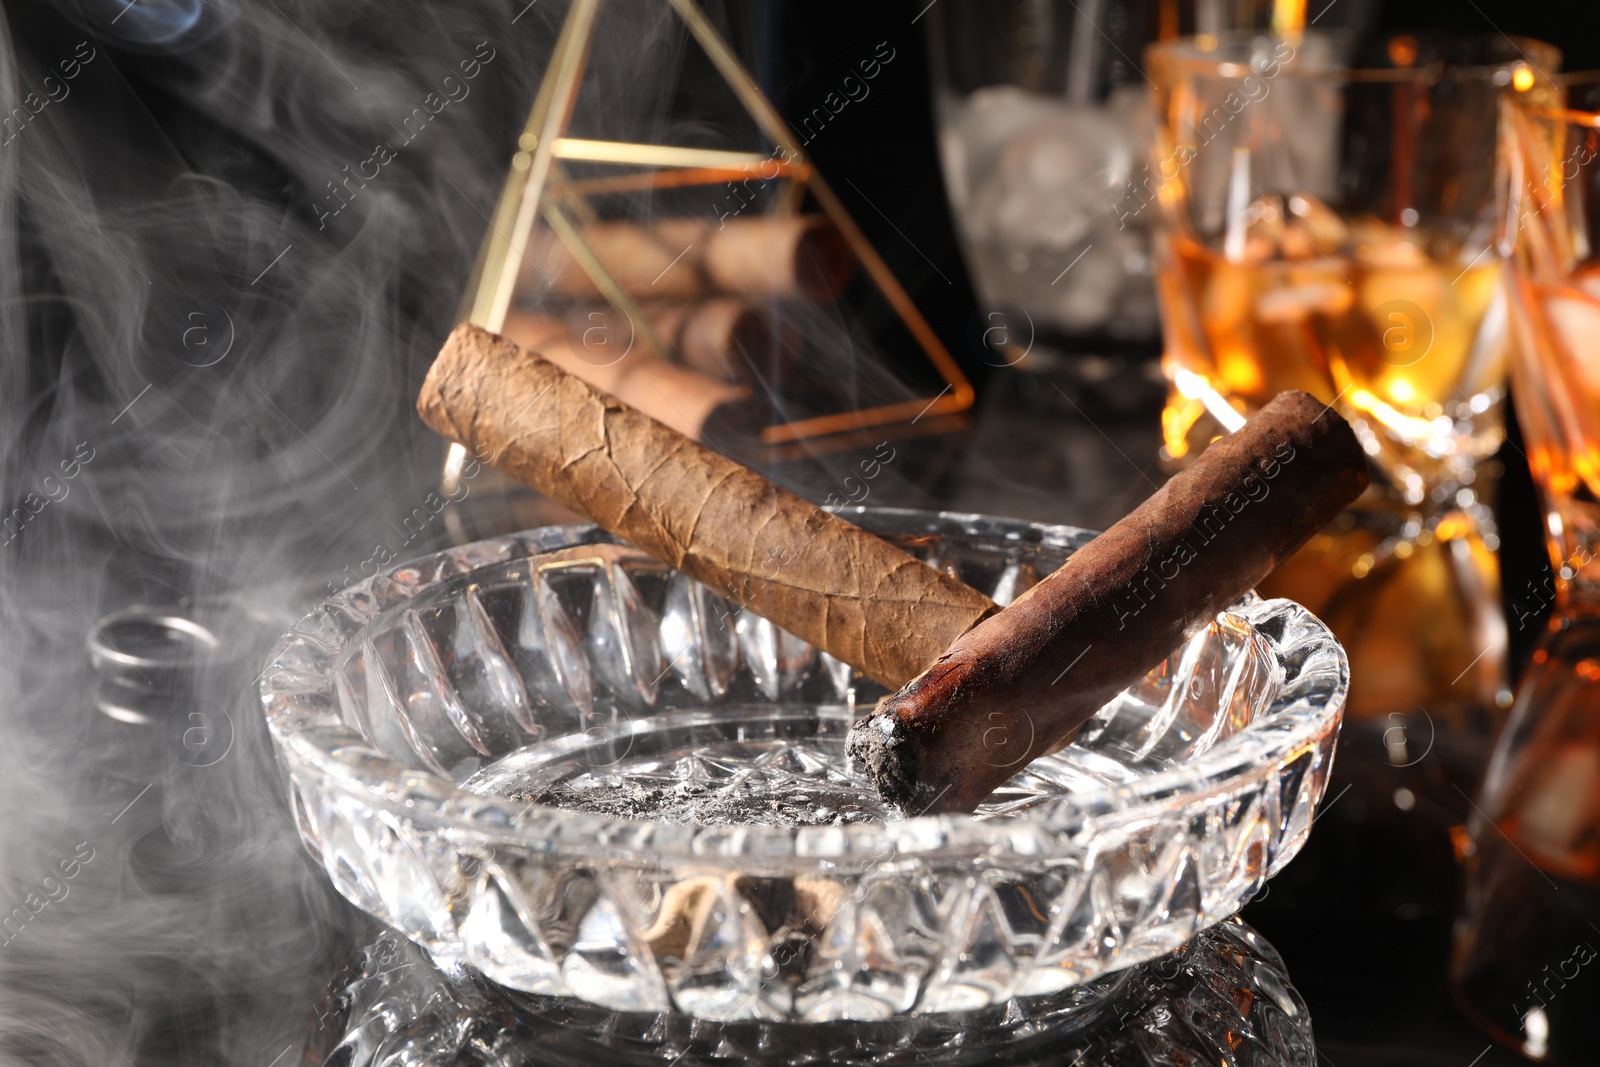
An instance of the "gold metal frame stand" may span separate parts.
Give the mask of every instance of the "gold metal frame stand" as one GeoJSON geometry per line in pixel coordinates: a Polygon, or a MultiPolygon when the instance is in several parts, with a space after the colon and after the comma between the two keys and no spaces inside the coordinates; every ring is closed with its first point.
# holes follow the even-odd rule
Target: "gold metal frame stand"
{"type": "MultiPolygon", "coordinates": [[[[968,380],[894,276],[795,141],[789,128],[693,0],[666,0],[766,138],[778,147],[770,154],[567,137],[604,0],[573,0],[519,143],[469,285],[462,318],[494,332],[502,330],[536,221],[541,217],[608,301],[640,325],[649,342],[657,341],[648,318],[584,243],[579,229],[596,217],[586,197],[632,190],[718,184],[751,178],[759,167],[762,179],[787,183],[774,200],[774,213],[796,213],[808,194],[839,231],[868,276],[946,383],[938,395],[781,423],[762,430],[761,443],[774,448],[968,411],[975,397],[968,380]],[[572,179],[561,166],[564,161],[632,168],[615,175],[572,179]]],[[[446,486],[457,479],[466,454],[455,445],[445,465],[446,486]]]]}

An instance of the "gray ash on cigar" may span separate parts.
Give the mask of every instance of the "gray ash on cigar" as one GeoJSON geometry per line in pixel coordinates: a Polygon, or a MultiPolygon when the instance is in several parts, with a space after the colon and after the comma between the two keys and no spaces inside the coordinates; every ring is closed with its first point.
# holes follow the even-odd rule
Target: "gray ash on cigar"
{"type": "Polygon", "coordinates": [[[882,797],[902,807],[915,796],[916,772],[915,748],[911,743],[910,733],[897,717],[890,715],[875,715],[859,722],[847,737],[847,753],[852,765],[878,787],[882,797]]]}

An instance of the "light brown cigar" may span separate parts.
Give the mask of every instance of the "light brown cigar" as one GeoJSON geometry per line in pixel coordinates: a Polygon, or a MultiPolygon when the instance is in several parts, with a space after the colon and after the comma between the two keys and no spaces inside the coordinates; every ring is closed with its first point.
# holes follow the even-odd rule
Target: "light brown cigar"
{"type": "Polygon", "coordinates": [[[504,326],[506,336],[591,385],[622,400],[679,433],[699,440],[718,413],[730,407],[748,406],[752,399],[750,390],[674,364],[655,355],[643,336],[624,338],[608,330],[601,341],[594,326],[585,327],[583,319],[571,320],[534,315],[514,310],[508,313],[504,326]]]}
{"type": "Polygon", "coordinates": [[[678,353],[685,364],[718,379],[731,382],[750,382],[782,371],[793,364],[799,353],[800,339],[798,332],[776,321],[739,297],[713,297],[689,308],[683,318],[677,340],[678,353]]]}
{"type": "Polygon", "coordinates": [[[752,364],[767,368],[779,347],[774,344],[774,333],[767,316],[740,296],[715,296],[696,302],[647,302],[640,309],[669,350],[667,356],[711,377],[725,382],[750,382],[754,376],[752,364]]]}
{"type": "MultiPolygon", "coordinates": [[[[580,234],[594,256],[624,291],[643,299],[695,299],[719,292],[803,297],[817,301],[832,300],[847,283],[854,264],[847,242],[824,216],[760,216],[723,220],[696,217],[659,219],[647,225],[629,222],[598,222],[581,227],[580,234]]],[[[549,233],[533,249],[520,283],[524,291],[537,295],[549,291],[569,298],[600,299],[601,291],[563,243],[549,233]]]]}
{"type": "Polygon", "coordinates": [[[1187,638],[1260,581],[1361,493],[1369,482],[1367,460],[1351,429],[1340,416],[1306,393],[1281,393],[1241,429],[1211,445],[1194,463],[1008,607],[965,633],[931,667],[854,726],[847,745],[853,761],[873,779],[886,798],[912,812],[970,812],[994,789],[1072,733],[1121,690],[1157,665],[1187,638]]]}
{"type": "Polygon", "coordinates": [[[922,670],[961,633],[997,608],[988,598],[864,530],[820,509],[497,335],[466,324],[454,329],[423,384],[417,410],[430,427],[555,500],[588,516],[608,531],[886,685],[899,686],[922,670]]]}

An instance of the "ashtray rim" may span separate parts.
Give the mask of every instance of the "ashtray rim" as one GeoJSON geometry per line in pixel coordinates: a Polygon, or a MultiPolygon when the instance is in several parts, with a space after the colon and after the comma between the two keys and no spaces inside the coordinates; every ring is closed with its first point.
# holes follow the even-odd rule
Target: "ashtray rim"
{"type": "MultiPolygon", "coordinates": [[[[1346,652],[1322,622],[1300,604],[1248,594],[1227,611],[1252,623],[1287,615],[1326,639],[1317,645],[1337,672],[1336,682],[1320,707],[1303,698],[1275,699],[1267,714],[1189,762],[1142,777],[1134,783],[1071,794],[1007,818],[985,820],[966,815],[922,815],[894,822],[815,827],[697,826],[620,818],[473,793],[430,771],[405,765],[380,751],[340,718],[334,674],[347,649],[377,619],[443,583],[469,582],[473,572],[584,544],[623,543],[590,522],[533,528],[435,552],[381,572],[336,592],[293,625],[272,649],[259,688],[270,732],[278,745],[318,771],[340,791],[408,820],[469,838],[538,847],[564,854],[637,855],[661,862],[686,859],[701,864],[738,859],[741,868],[827,863],[833,869],[867,867],[883,858],[984,853],[999,859],[1008,854],[1032,863],[1081,850],[1085,841],[1119,825],[1162,819],[1175,802],[1187,808],[1213,794],[1232,792],[1253,775],[1269,774],[1340,721],[1348,689],[1349,667],[1346,652]],[[320,679],[282,662],[302,640],[327,656],[320,679]],[[1266,725],[1274,733],[1263,750],[1259,740],[1266,725]]],[[[1075,551],[1098,534],[1078,527],[969,513],[856,505],[832,510],[872,528],[909,533],[977,525],[995,526],[1000,537],[1075,551]]]]}

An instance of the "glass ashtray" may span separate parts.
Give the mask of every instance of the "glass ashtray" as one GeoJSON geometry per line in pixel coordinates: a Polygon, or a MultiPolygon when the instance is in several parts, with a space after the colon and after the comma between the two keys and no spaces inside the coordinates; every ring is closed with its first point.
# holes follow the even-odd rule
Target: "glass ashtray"
{"type": "Polygon", "coordinates": [[[360,1067],[727,1067],[1125,1067],[1129,1065],[1225,1065],[1229,1067],[1317,1067],[1312,1019],[1273,945],[1235,916],[1198,935],[1177,952],[1059,993],[971,1011],[893,1018],[875,1022],[806,1023],[745,1021],[716,1023],[672,1013],[620,1013],[569,999],[508,991],[463,966],[440,967],[401,935],[385,930],[355,949],[311,1010],[304,1063],[360,1067]]]}
{"type": "MultiPolygon", "coordinates": [[[[414,939],[444,965],[464,964],[515,990],[630,1012],[675,1012],[711,1021],[872,1021],[970,1010],[1059,993],[1170,952],[1235,912],[1302,847],[1327,779],[1349,678],[1344,652],[1322,624],[1296,603],[1246,596],[1096,715],[1072,746],[1029,764],[974,815],[899,817],[844,762],[845,730],[885,692],[838,662],[588,524],[538,529],[451,549],[369,579],[332,597],[282,638],[263,673],[262,696],[303,840],[347,899],[414,939]]],[[[860,507],[842,514],[1007,604],[1095,535],[1075,528],[977,516],[860,507]]]]}

